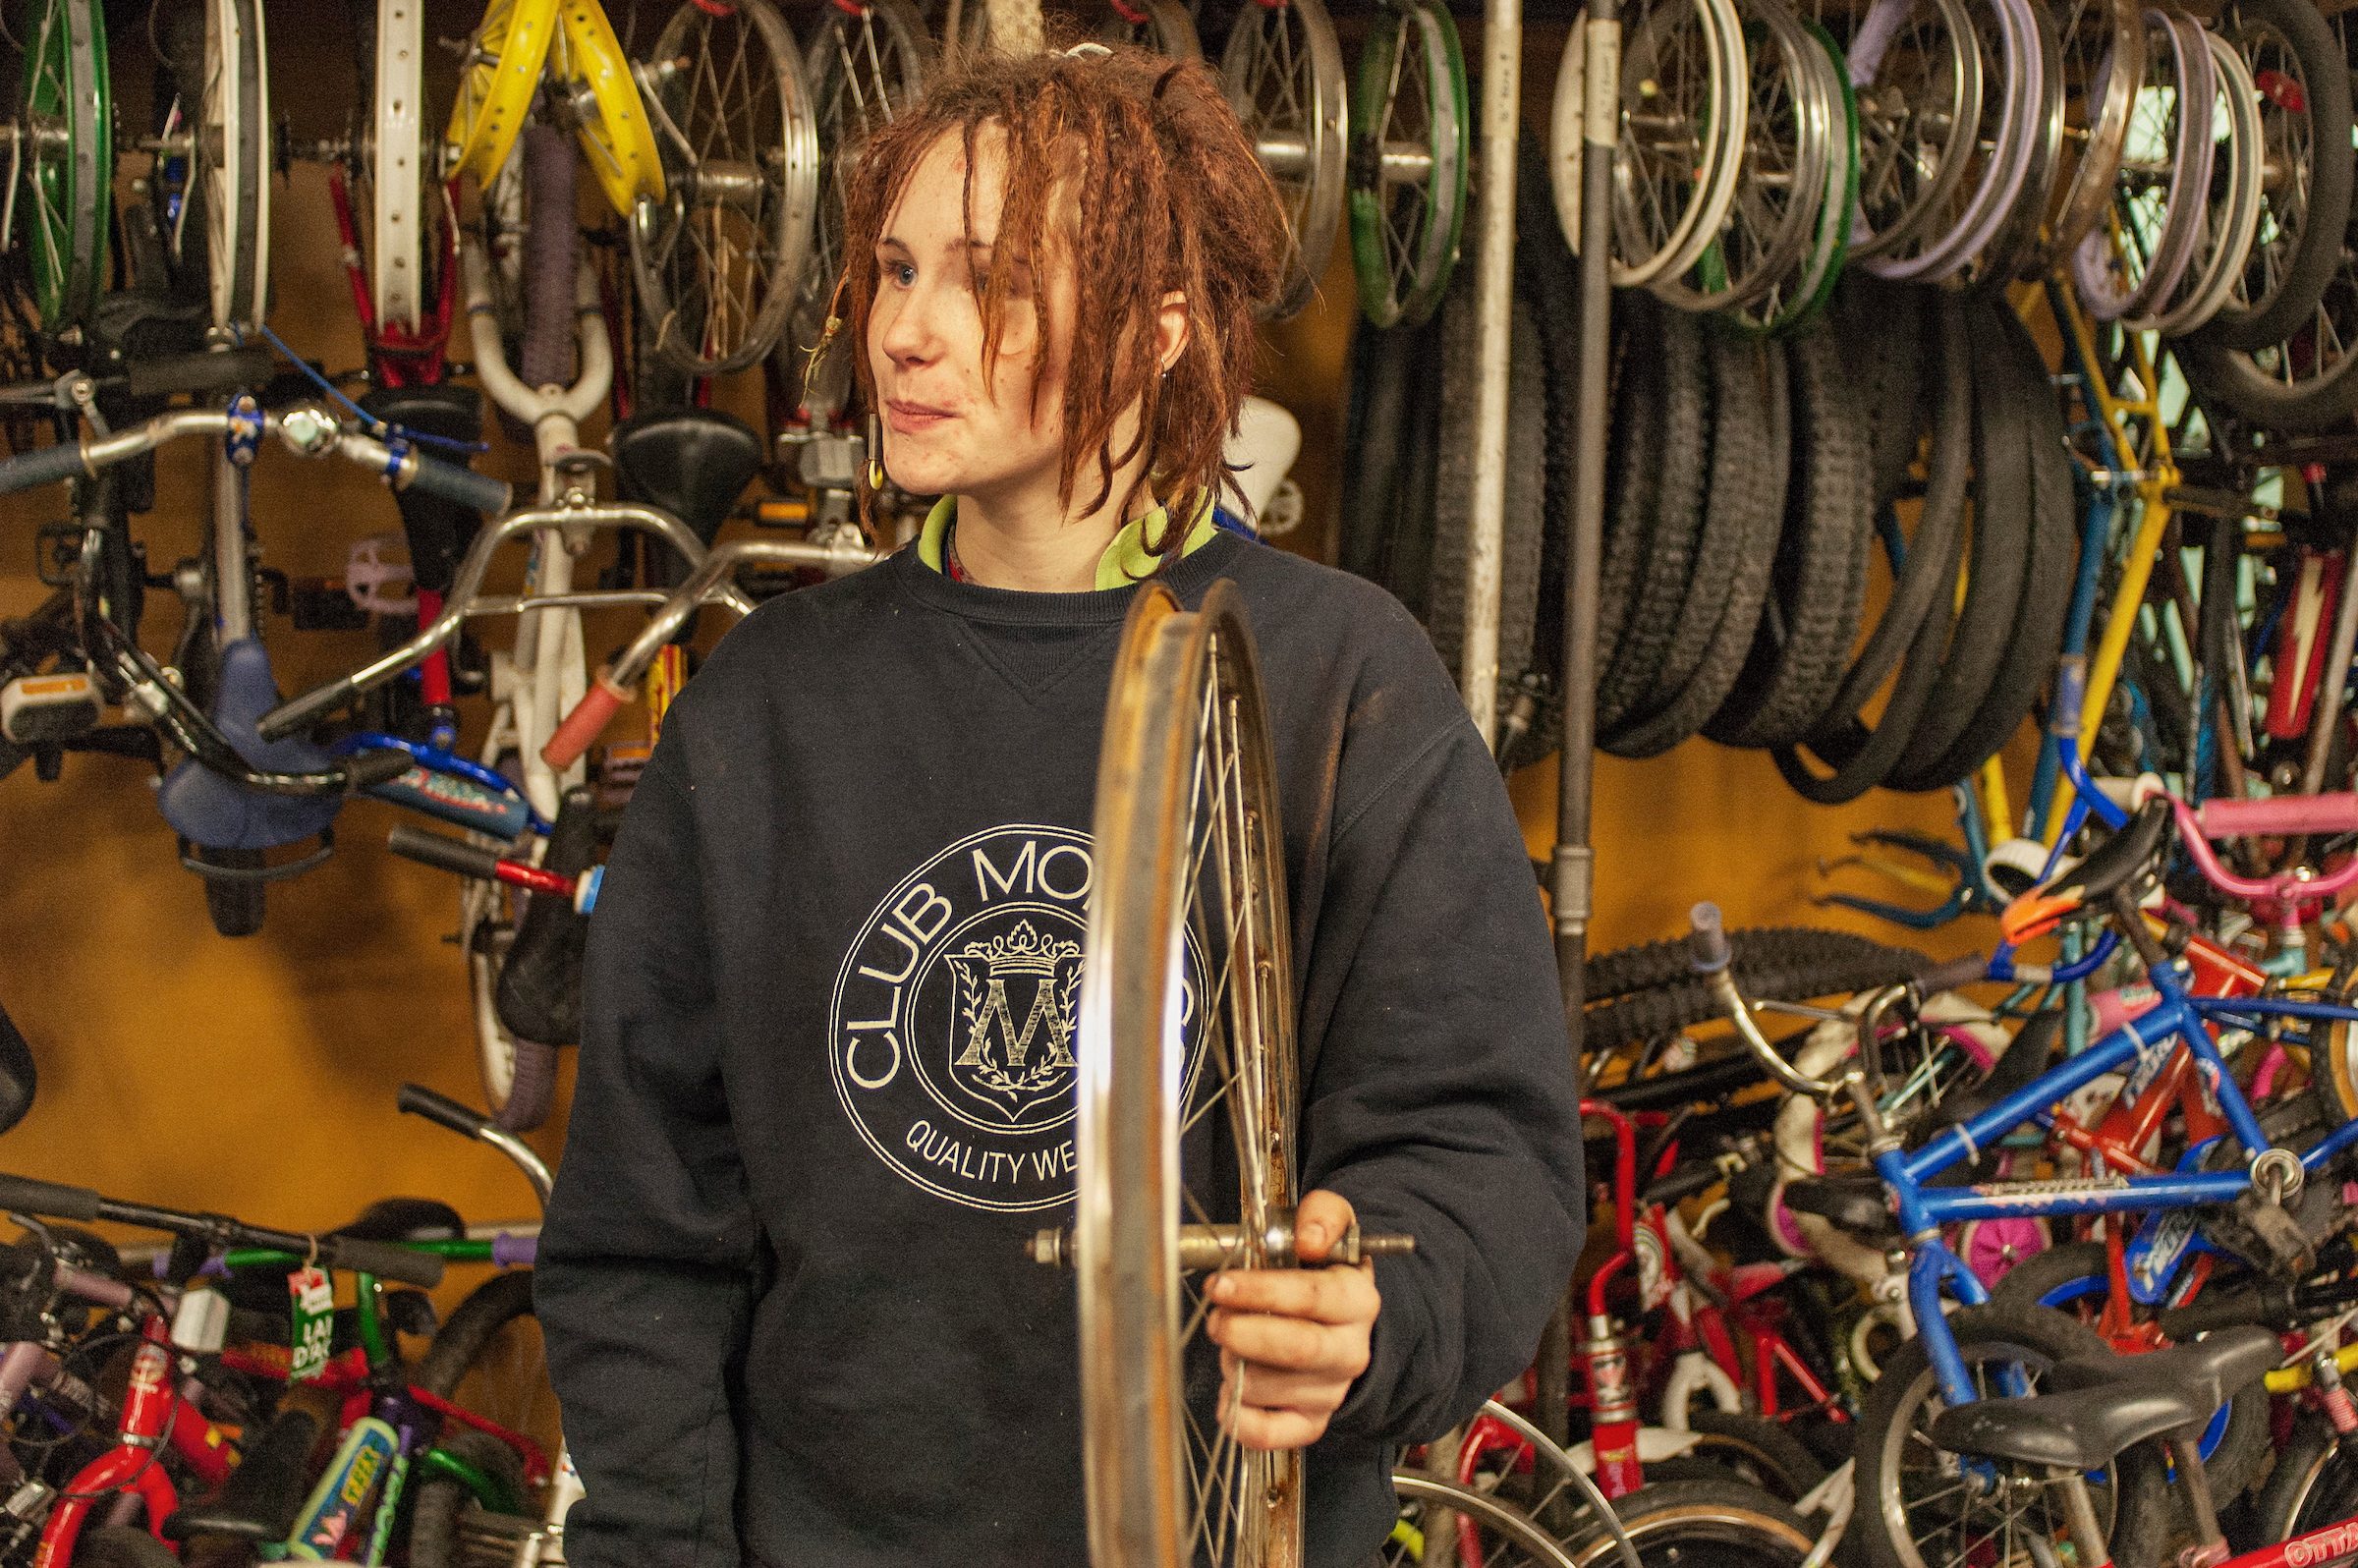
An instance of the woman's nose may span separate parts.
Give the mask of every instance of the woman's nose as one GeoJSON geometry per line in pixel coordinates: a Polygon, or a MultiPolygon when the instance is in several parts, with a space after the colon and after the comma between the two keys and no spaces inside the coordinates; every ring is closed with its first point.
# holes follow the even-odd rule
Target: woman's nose
{"type": "Polygon", "coordinates": [[[895,364],[924,364],[936,356],[939,342],[929,291],[922,284],[899,296],[884,312],[883,329],[879,336],[878,345],[883,354],[895,364]]]}

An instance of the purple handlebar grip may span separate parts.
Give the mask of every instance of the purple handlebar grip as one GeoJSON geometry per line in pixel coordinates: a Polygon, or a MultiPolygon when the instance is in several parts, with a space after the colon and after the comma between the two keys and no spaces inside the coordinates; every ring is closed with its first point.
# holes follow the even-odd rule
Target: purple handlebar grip
{"type": "Polygon", "coordinates": [[[2195,812],[2204,835],[2210,838],[2249,835],[2283,836],[2358,832],[2358,794],[2341,792],[2312,796],[2283,796],[2250,800],[2215,799],[2198,807],[2195,812]]]}
{"type": "Polygon", "coordinates": [[[537,1236],[517,1236],[502,1232],[493,1238],[491,1250],[491,1260],[495,1265],[503,1268],[533,1265],[536,1257],[537,1236]]]}

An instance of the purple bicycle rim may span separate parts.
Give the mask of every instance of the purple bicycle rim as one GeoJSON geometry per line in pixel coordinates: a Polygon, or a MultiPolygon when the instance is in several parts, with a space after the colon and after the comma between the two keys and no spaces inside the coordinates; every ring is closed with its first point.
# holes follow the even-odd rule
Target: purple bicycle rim
{"type": "Polygon", "coordinates": [[[1877,256],[1860,263],[1870,273],[1889,279],[1935,281],[1960,268],[1991,242],[2013,209],[2031,163],[2030,138],[2036,133],[2035,91],[2021,88],[2024,63],[2037,47],[2036,25],[2025,0],[1990,0],[1999,18],[2004,61],[1999,81],[2006,85],[2007,95],[1995,140],[1992,165],[1956,226],[1937,242],[1913,257],[1877,256]]]}
{"type": "MultiPolygon", "coordinates": [[[[1883,56],[1921,0],[1875,0],[1846,56],[1854,92],[1869,92],[1881,69],[1883,56]]],[[[1854,265],[1903,244],[1933,216],[1933,208],[1947,198],[1947,190],[1920,200],[1915,207],[1902,213],[1887,232],[1879,233],[1870,227],[1865,213],[1865,193],[1862,189],[1854,209],[1849,249],[1854,265]]],[[[1981,75],[1978,44],[1962,51],[1962,69],[1970,71],[1972,84],[1964,93],[1970,119],[1978,120],[1982,95],[1988,85],[1981,75]]]]}

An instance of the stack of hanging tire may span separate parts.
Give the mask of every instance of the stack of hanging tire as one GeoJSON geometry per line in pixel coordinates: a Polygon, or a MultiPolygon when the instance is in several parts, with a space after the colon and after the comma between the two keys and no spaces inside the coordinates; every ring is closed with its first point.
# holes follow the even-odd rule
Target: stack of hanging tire
{"type": "MultiPolygon", "coordinates": [[[[1769,751],[1789,783],[1814,802],[1843,803],[1874,787],[1936,791],[1970,776],[2032,713],[2059,650],[2079,538],[2067,434],[2041,352],[2005,301],[1846,275],[1825,314],[1777,340],[1667,308],[1640,289],[1616,293],[1595,699],[1600,748],[1625,757],[1656,756],[1700,733],[1724,746],[1769,751]]],[[[1357,330],[1346,439],[1342,565],[1390,588],[1426,625],[1453,671],[1464,641],[1462,555],[1479,372],[1473,352],[1472,265],[1461,265],[1443,307],[1428,324],[1357,330]]],[[[1576,476],[1577,279],[1534,151],[1521,169],[1497,726],[1500,764],[1510,770],[1549,756],[1560,739],[1561,599],[1576,476]]]]}

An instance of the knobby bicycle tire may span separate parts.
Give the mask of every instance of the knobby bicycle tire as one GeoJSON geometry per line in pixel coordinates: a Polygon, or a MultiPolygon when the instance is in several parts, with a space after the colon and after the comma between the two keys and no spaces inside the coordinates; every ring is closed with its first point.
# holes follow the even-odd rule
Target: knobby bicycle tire
{"type": "Polygon", "coordinates": [[[1558,750],[1562,729],[1563,599],[1571,524],[1578,481],[1579,313],[1576,265],[1554,215],[1544,156],[1534,139],[1524,139],[1518,183],[1518,237],[1515,251],[1516,294],[1532,305],[1545,369],[1544,519],[1530,671],[1541,679],[1541,700],[1528,731],[1503,762],[1511,766],[1539,760],[1558,750]]]}
{"type": "Polygon", "coordinates": [[[575,250],[578,230],[574,222],[577,156],[572,140],[552,127],[536,124],[526,127],[520,138],[527,193],[526,313],[519,370],[527,388],[569,387],[575,376],[575,250]],[[562,222],[547,222],[549,214],[561,214],[562,222]]]}
{"type": "Polygon", "coordinates": [[[1970,776],[2013,735],[2029,713],[2054,666],[2069,606],[2078,542],[2076,501],[2067,432],[2059,404],[2049,393],[2045,364],[2020,317],[2010,309],[1993,310],[1995,359],[2010,362],[2012,379],[1993,389],[2019,411],[2026,430],[2030,484],[2029,554],[2012,631],[1984,700],[1946,752],[1913,776],[1890,781],[1900,788],[1942,789],[1970,776]]]}
{"type": "MultiPolygon", "coordinates": [[[[417,1484],[413,1495],[407,1561],[411,1568],[462,1568],[466,1552],[460,1540],[460,1521],[472,1494],[457,1481],[430,1474],[417,1484]]],[[[495,1437],[452,1423],[437,1441],[438,1447],[522,1490],[523,1473],[513,1449],[495,1437]]]]}
{"type": "Polygon", "coordinates": [[[1626,291],[1616,301],[1616,314],[1622,318],[1614,349],[1617,371],[1606,471],[1619,476],[1608,497],[1599,582],[1597,669],[1609,669],[1623,637],[1654,515],[1660,475],[1664,337],[1661,319],[1667,309],[1641,291],[1626,291]]]}
{"type": "MultiPolygon", "coordinates": [[[[1740,955],[1736,962],[1738,984],[1749,997],[1787,1001],[1853,993],[1906,980],[1932,966],[1930,958],[1908,949],[1886,948],[1808,965],[1766,964],[1748,971],[1740,955]]],[[[1592,1054],[1657,1037],[1721,1016],[1721,1006],[1705,980],[1699,977],[1632,994],[1585,1012],[1584,1049],[1592,1054]]]]}
{"type": "Polygon", "coordinates": [[[1977,303],[1966,306],[1975,381],[1971,542],[1966,594],[1939,677],[1910,744],[1887,777],[1894,785],[1919,774],[1953,746],[1986,700],[2005,653],[2005,640],[2015,622],[2029,550],[2031,491],[2030,461],[2022,411],[1991,391],[2011,385],[2010,365],[1993,340],[1998,329],[1989,304],[1977,303]]]}
{"type": "Polygon", "coordinates": [[[1823,321],[1788,340],[1795,445],[1787,516],[1774,570],[1775,588],[1745,670],[1727,702],[1703,732],[1725,745],[1760,748],[1791,744],[1817,720],[1834,690],[1861,612],[1872,519],[1867,443],[1845,370],[1839,343],[1823,321]]]}
{"type": "MultiPolygon", "coordinates": [[[[533,1273],[526,1269],[497,1273],[470,1294],[436,1332],[418,1370],[417,1384],[443,1399],[454,1397],[467,1373],[511,1322],[533,1316],[533,1273]]],[[[428,1479],[420,1483],[412,1517],[409,1559],[413,1568],[459,1568],[462,1554],[457,1535],[458,1519],[467,1499],[464,1488],[454,1482],[428,1479]]],[[[467,1444],[466,1438],[481,1434],[459,1431],[455,1423],[445,1428],[445,1442],[464,1457],[517,1479],[522,1467],[506,1468],[515,1458],[506,1444],[486,1437],[487,1449],[467,1444]]]]}
{"type": "Polygon", "coordinates": [[[1598,727],[1607,729],[1623,721],[1648,694],[1667,647],[1677,615],[1686,597],[1703,518],[1711,412],[1702,321],[1684,310],[1669,310],[1662,315],[1660,458],[1647,541],[1624,628],[1610,664],[1604,667],[1596,700],[1598,727]]]}
{"type": "Polygon", "coordinates": [[[1798,793],[1818,804],[1842,804],[1881,782],[1910,741],[1942,667],[1953,617],[1953,590],[1962,554],[1965,481],[1970,448],[1971,378],[1963,313],[1952,300],[1937,306],[1942,381],[1927,490],[1915,536],[1909,542],[1884,611],[1825,714],[1797,747],[1777,749],[1772,755],[1780,773],[1798,793]],[[1860,712],[1901,653],[1897,639],[1907,638],[1904,658],[1876,727],[1869,730],[1860,712]],[[1833,770],[1824,777],[1812,771],[1800,755],[1803,746],[1833,770]]]}
{"type": "MultiPolygon", "coordinates": [[[[1806,926],[1740,928],[1726,932],[1739,978],[1772,969],[1808,969],[1896,951],[1871,938],[1847,931],[1806,926]]],[[[1691,944],[1685,937],[1627,946],[1594,956],[1586,964],[1584,987],[1589,1007],[1641,991],[1695,980],[1691,944]]]]}
{"type": "Polygon", "coordinates": [[[1361,318],[1356,325],[1348,352],[1346,418],[1342,474],[1343,493],[1337,562],[1345,571],[1376,583],[1384,582],[1384,564],[1399,504],[1397,476],[1402,448],[1400,440],[1414,340],[1422,327],[1377,328],[1361,318]]]}
{"type": "MultiPolygon", "coordinates": [[[[1744,365],[1732,397],[1745,398],[1761,411],[1766,462],[1737,481],[1724,482],[1715,447],[1711,504],[1732,508],[1743,531],[1703,656],[1684,687],[1643,722],[1600,736],[1600,747],[1612,755],[1639,759],[1660,754],[1696,735],[1721,708],[1749,665],[1765,614],[1783,527],[1791,458],[1790,389],[1784,346],[1772,341],[1759,346],[1744,365]]],[[[1691,584],[1691,594],[1704,595],[1706,617],[1722,589],[1699,578],[1691,584]]],[[[1720,410],[1730,410],[1731,392],[1723,387],[1716,398],[1720,410]]]]}
{"type": "MultiPolygon", "coordinates": [[[[2339,264],[2353,200],[2352,95],[2343,47],[2317,8],[2306,0],[2228,0],[2214,28],[2233,46],[2245,17],[2275,31],[2288,43],[2304,70],[2297,96],[2277,89],[2269,94],[2271,107],[2280,113],[2308,116],[2310,155],[2303,227],[2293,254],[2278,273],[2274,285],[2246,307],[2229,302],[2196,335],[2206,345],[2250,352],[2279,341],[2298,329],[2323,295],[2339,264]]],[[[2265,279],[2266,258],[2256,252],[2247,262],[2247,278],[2257,272],[2265,279]]]]}
{"type": "Polygon", "coordinates": [[[1889,283],[1863,271],[1847,271],[1839,280],[1827,320],[1845,343],[1847,362],[1861,368],[1862,404],[1872,431],[1873,496],[1879,505],[1896,497],[1904,485],[1930,414],[1925,406],[1928,364],[1937,363],[1937,345],[1925,308],[1939,292],[1925,286],[1889,283]]]}

